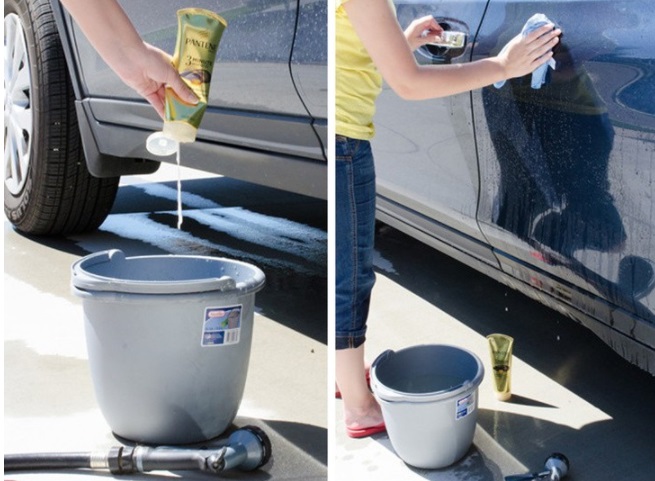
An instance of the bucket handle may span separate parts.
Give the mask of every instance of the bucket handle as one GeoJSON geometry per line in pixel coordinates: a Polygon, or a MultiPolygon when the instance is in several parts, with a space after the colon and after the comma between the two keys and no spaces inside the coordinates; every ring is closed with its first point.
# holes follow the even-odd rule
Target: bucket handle
{"type": "Polygon", "coordinates": [[[378,364],[390,355],[396,352],[390,349],[387,349],[378,355],[371,365],[371,370],[372,372],[376,368],[378,364]]]}
{"type": "Polygon", "coordinates": [[[379,363],[381,362],[389,356],[395,353],[392,349],[387,349],[378,355],[372,363],[370,369],[370,375],[371,383],[374,384],[377,389],[374,389],[374,392],[379,389],[379,384],[376,372],[379,363]]]}
{"type": "Polygon", "coordinates": [[[231,277],[227,275],[215,279],[216,284],[215,288],[220,291],[232,291],[236,289],[236,281],[231,277]]]}
{"type": "Polygon", "coordinates": [[[82,269],[80,266],[82,262],[88,267],[99,264],[110,262],[121,262],[125,260],[125,255],[123,251],[119,249],[112,249],[91,254],[75,262],[72,267],[73,284],[77,286],[85,286],[89,284],[93,285],[99,277],[87,272],[86,269],[82,269]]]}

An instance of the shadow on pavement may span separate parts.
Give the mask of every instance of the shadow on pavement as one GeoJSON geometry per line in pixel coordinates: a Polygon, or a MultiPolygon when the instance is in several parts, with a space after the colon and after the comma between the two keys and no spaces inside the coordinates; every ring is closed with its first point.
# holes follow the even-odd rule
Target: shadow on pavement
{"type": "MultiPolygon", "coordinates": [[[[385,270],[384,274],[400,285],[484,336],[494,332],[508,333],[515,338],[514,353],[528,364],[608,415],[610,420],[589,424],[578,430],[539,419],[500,411],[480,410],[478,424],[525,466],[540,470],[551,448],[566,454],[572,462],[572,479],[625,479],[649,481],[655,478],[655,466],[652,462],[652,450],[655,437],[655,379],[647,373],[630,364],[615,353],[589,330],[572,320],[479,273],[394,229],[382,226],[376,239],[376,246],[382,258],[393,266],[391,272],[385,270]],[[600,478],[592,477],[592,473],[601,474],[600,478]]],[[[512,402],[542,409],[554,409],[537,399],[529,399],[521,396],[520,388],[515,390],[512,402]]]]}

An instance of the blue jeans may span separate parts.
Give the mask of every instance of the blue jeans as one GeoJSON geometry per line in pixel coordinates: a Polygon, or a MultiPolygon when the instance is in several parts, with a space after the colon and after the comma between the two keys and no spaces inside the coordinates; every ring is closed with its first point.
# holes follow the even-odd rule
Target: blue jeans
{"type": "Polygon", "coordinates": [[[336,311],[336,349],[356,348],[364,343],[371,293],[375,280],[373,264],[375,225],[375,171],[370,142],[336,135],[336,311]]]}

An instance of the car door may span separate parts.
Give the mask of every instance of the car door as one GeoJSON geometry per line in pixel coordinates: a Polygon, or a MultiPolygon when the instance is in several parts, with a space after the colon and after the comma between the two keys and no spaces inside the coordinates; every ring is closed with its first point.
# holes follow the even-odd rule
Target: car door
{"type": "MultiPolygon", "coordinates": [[[[583,1],[545,1],[491,0],[473,50],[473,59],[495,55],[534,13],[541,12],[562,28],[564,34],[555,52],[556,67],[547,72],[545,85],[538,89],[531,87],[531,76],[510,80],[499,88],[492,86],[473,92],[473,109],[481,178],[479,218],[482,231],[497,253],[503,269],[512,276],[570,306],[569,314],[581,311],[640,344],[655,348],[655,293],[655,183],[655,3],[646,0],[626,2],[607,0],[583,1]]],[[[622,351],[625,345],[615,339],[613,343],[622,351]]]]}
{"type": "MultiPolygon", "coordinates": [[[[199,139],[219,143],[318,160],[325,160],[323,148],[312,126],[313,121],[298,92],[290,71],[290,66],[298,22],[299,2],[292,0],[224,0],[199,0],[192,6],[211,10],[226,18],[228,25],[220,43],[213,75],[208,108],[199,132],[199,139]]],[[[74,31],[84,94],[90,101],[92,111],[96,121],[156,130],[160,128],[160,121],[135,93],[125,86],[102,61],[75,26],[74,31]],[[127,101],[125,108],[115,109],[115,99],[127,101]]],[[[144,40],[170,53],[174,50],[177,31],[176,11],[183,7],[179,2],[155,0],[122,1],[121,4],[144,40]]],[[[308,11],[315,2],[303,1],[301,11],[308,11]]],[[[326,43],[315,47],[325,53],[326,43]]]]}
{"type": "Polygon", "coordinates": [[[327,124],[328,110],[327,79],[327,51],[328,39],[326,26],[327,22],[327,0],[300,0],[298,22],[291,61],[291,71],[296,89],[308,113],[312,120],[312,124],[325,151],[327,143],[328,128],[327,124]]]}
{"type": "MultiPolygon", "coordinates": [[[[409,102],[401,99],[385,85],[378,101],[375,119],[376,135],[372,143],[376,162],[378,197],[378,218],[427,242],[461,259],[462,250],[483,264],[496,266],[497,262],[484,240],[476,222],[476,214],[479,192],[479,179],[469,92],[447,98],[416,102],[409,102]]],[[[462,63],[470,60],[472,41],[484,14],[487,0],[462,2],[457,0],[411,1],[394,1],[401,28],[406,28],[414,19],[429,15],[433,16],[448,29],[462,31],[468,35],[469,42],[464,48],[447,50],[431,46],[422,47],[415,53],[417,61],[422,64],[462,63]]]]}

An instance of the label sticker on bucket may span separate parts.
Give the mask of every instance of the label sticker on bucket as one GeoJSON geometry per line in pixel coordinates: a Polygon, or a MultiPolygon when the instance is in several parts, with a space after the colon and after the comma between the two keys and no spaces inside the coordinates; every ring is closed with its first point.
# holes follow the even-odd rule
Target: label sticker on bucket
{"type": "Polygon", "coordinates": [[[475,393],[473,392],[466,396],[457,400],[456,403],[456,419],[458,420],[463,418],[475,410],[475,393]]]}
{"type": "Polygon", "coordinates": [[[227,307],[220,307],[206,308],[201,343],[202,347],[209,346],[230,345],[239,343],[240,338],[242,305],[227,307]]]}

